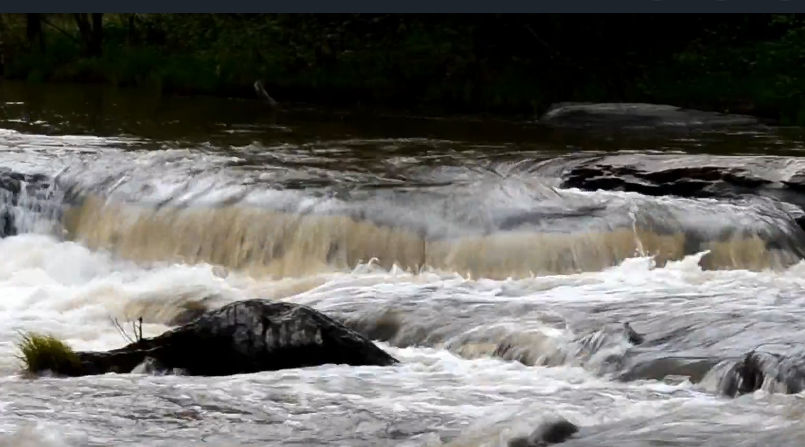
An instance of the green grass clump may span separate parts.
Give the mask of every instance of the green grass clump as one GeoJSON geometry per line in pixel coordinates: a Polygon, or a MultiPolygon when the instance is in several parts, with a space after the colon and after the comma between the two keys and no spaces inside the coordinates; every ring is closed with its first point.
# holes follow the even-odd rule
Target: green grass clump
{"type": "Polygon", "coordinates": [[[64,342],[52,336],[33,333],[22,334],[21,340],[18,344],[19,353],[18,357],[23,363],[25,370],[31,373],[37,374],[46,371],[50,371],[57,374],[68,374],[72,371],[77,370],[80,366],[80,361],[78,355],[64,342]]]}

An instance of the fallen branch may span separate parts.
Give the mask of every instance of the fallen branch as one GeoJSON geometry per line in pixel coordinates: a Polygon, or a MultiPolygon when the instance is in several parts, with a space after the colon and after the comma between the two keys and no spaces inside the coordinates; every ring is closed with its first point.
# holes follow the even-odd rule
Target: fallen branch
{"type": "Polygon", "coordinates": [[[139,325],[140,323],[139,330],[139,339],[142,340],[143,338],[142,328],[143,320],[142,315],[139,319],[139,325]]]}
{"type": "Polygon", "coordinates": [[[118,331],[128,342],[133,344],[135,342],[126,332],[120,324],[117,319],[114,319],[110,316],[109,318],[113,325],[118,331]]]}
{"type": "Polygon", "coordinates": [[[45,25],[47,25],[63,34],[69,38],[80,44],[81,42],[77,37],[63,29],[57,26],[46,19],[43,18],[42,21],[45,25]]]}
{"type": "Polygon", "coordinates": [[[255,90],[259,96],[261,96],[267,100],[270,106],[277,107],[278,103],[266,92],[261,81],[257,80],[254,84],[255,90]]]}
{"type": "Polygon", "coordinates": [[[132,323],[134,330],[135,337],[139,343],[143,338],[142,331],[143,317],[138,317],[140,318],[136,321],[139,322],[139,327],[136,326],[135,322],[132,323]]]}

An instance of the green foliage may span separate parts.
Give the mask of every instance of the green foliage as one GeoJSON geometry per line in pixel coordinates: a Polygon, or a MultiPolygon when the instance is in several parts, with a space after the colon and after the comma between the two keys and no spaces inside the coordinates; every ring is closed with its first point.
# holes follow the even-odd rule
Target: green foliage
{"type": "Polygon", "coordinates": [[[68,14],[48,14],[43,28],[45,47],[27,41],[24,14],[5,14],[6,77],[37,81],[75,81],[108,82],[120,86],[151,85],[166,93],[253,96],[252,84],[259,78],[278,101],[347,102],[372,102],[398,106],[435,107],[478,111],[539,113],[556,101],[649,101],[734,112],[754,113],[803,124],[805,105],[805,20],[796,14],[685,15],[682,24],[663,15],[534,15],[318,14],[118,14],[104,14],[103,53],[99,58],[84,57],[80,35],[68,14]]]}
{"type": "Polygon", "coordinates": [[[77,355],[68,345],[52,336],[32,333],[22,334],[21,340],[18,344],[19,353],[18,357],[23,363],[25,370],[31,373],[37,374],[46,371],[50,371],[58,374],[69,371],[73,371],[80,367],[80,361],[77,355]]]}
{"type": "Polygon", "coordinates": [[[727,112],[746,112],[777,118],[784,124],[805,125],[805,28],[805,21],[792,14],[780,14],[769,17],[768,27],[774,32],[764,39],[755,39],[740,44],[724,38],[706,45],[699,43],[691,44],[686,50],[675,55],[673,63],[661,68],[667,75],[655,79],[652,95],[660,100],[682,102],[691,106],[717,108],[727,112]]]}

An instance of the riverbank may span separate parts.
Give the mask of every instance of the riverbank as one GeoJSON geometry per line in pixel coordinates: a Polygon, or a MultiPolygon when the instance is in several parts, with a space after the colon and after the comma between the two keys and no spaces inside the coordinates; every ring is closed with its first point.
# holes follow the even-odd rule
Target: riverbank
{"type": "Polygon", "coordinates": [[[804,27],[796,17],[766,15],[716,23],[700,17],[690,19],[691,30],[682,32],[653,16],[641,19],[629,17],[600,21],[554,17],[501,18],[493,15],[474,18],[379,15],[282,15],[104,14],[102,40],[94,54],[88,53],[76,31],[63,24],[44,23],[35,42],[7,18],[4,73],[6,79],[40,83],[96,83],[152,89],[160,94],[255,98],[254,82],[259,79],[276,101],[346,106],[369,105],[431,113],[453,113],[539,115],[556,102],[639,102],[665,104],[728,113],[750,114],[788,125],[805,125],[804,27]],[[649,43],[633,37],[639,31],[663,36],[649,43]],[[630,29],[631,39],[612,30],[616,28],[630,29]],[[581,44],[567,40],[569,30],[581,44]]]}

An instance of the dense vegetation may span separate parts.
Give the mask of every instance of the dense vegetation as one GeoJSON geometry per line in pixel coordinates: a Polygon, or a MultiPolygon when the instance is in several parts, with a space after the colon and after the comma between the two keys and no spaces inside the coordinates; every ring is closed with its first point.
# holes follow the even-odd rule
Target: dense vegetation
{"type": "Polygon", "coordinates": [[[0,24],[5,78],[40,82],[79,81],[112,83],[121,86],[149,86],[171,94],[201,94],[254,96],[253,83],[259,78],[278,101],[373,103],[404,107],[432,107],[447,110],[494,112],[538,113],[556,101],[647,101],[754,114],[805,124],[805,18],[791,14],[657,15],[449,14],[3,14],[0,24]]]}
{"type": "Polygon", "coordinates": [[[74,369],[80,366],[80,360],[77,354],[65,343],[52,336],[32,333],[23,334],[18,345],[19,353],[18,357],[23,363],[24,371],[36,374],[46,371],[56,372],[74,369]]]}

